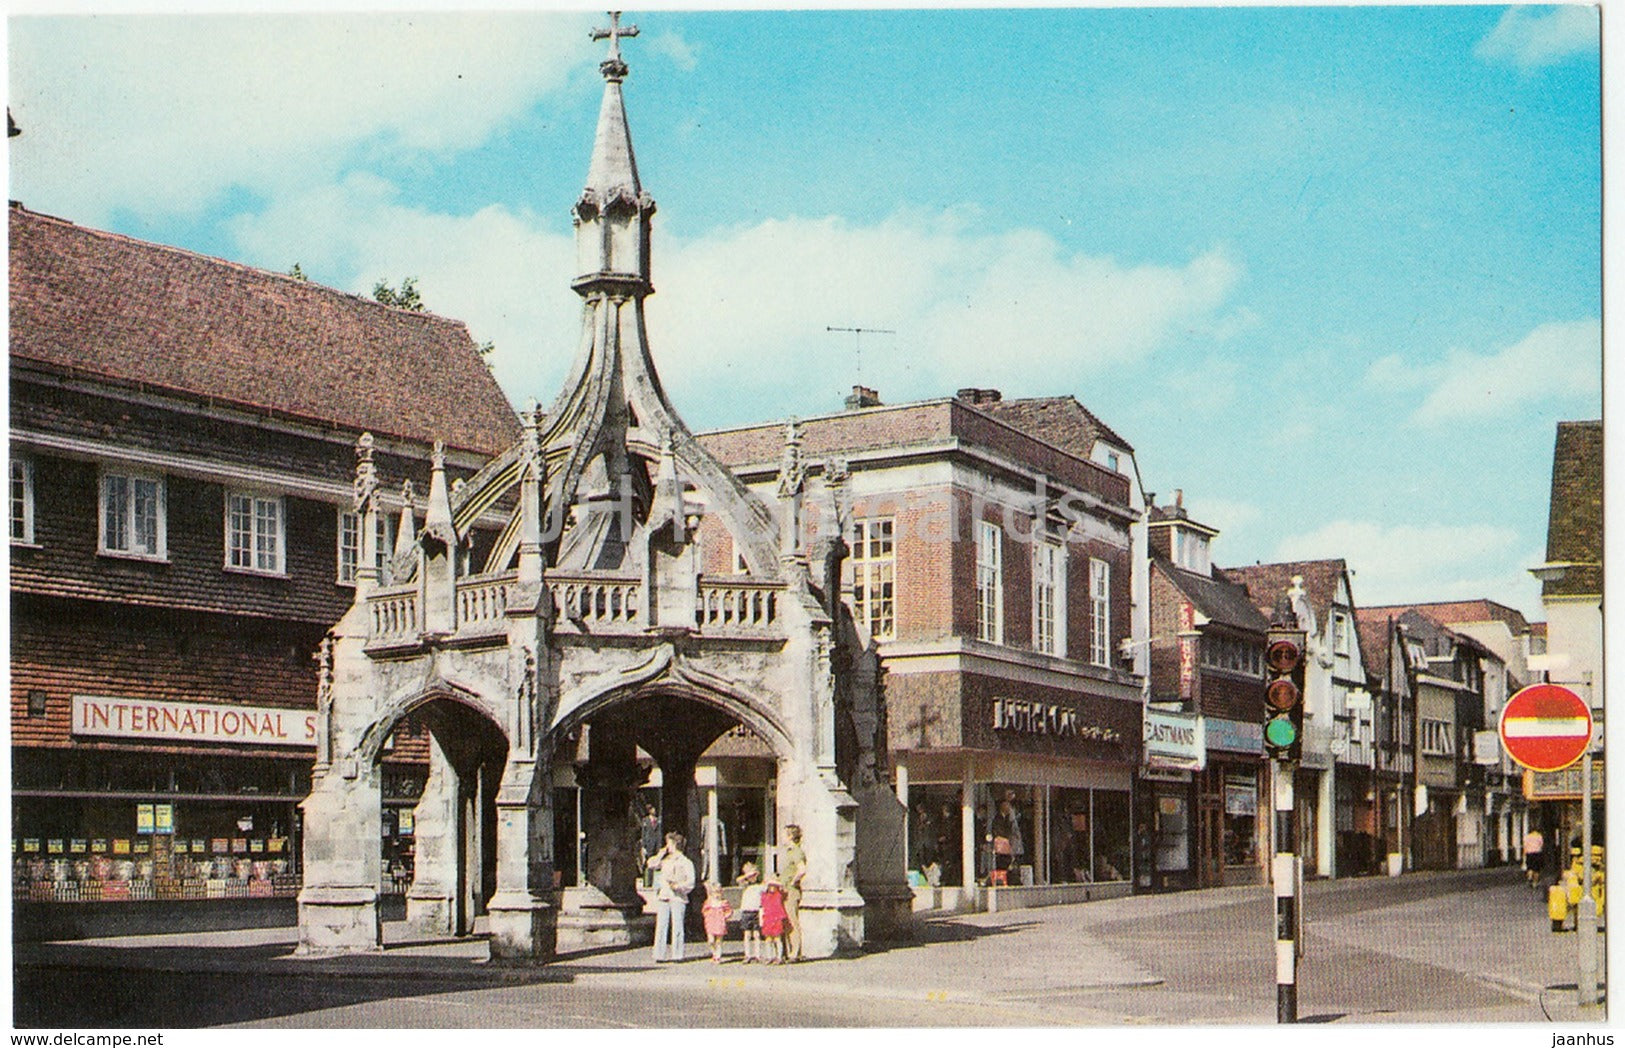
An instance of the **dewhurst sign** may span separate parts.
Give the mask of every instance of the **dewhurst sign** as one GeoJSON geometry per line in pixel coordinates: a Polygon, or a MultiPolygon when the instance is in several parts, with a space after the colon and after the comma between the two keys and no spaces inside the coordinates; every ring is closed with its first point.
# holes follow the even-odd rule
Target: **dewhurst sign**
{"type": "Polygon", "coordinates": [[[73,735],[304,747],[315,745],[316,713],[310,709],[157,701],[79,695],[72,697],[72,731],[73,735]]]}
{"type": "Polygon", "coordinates": [[[1143,745],[1145,765],[1149,768],[1200,771],[1205,767],[1206,748],[1203,718],[1198,714],[1160,710],[1149,707],[1144,711],[1143,730],[1143,745]]]}

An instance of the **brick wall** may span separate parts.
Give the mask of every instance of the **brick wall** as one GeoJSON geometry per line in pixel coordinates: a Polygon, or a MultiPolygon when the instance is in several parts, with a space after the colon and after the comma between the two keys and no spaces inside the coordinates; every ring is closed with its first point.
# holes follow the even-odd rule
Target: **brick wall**
{"type": "MultiPolygon", "coordinates": [[[[159,700],[306,707],[314,709],[318,674],[312,657],[325,630],[319,626],[102,605],[40,598],[13,598],[11,631],[11,726],[14,745],[69,746],[72,695],[85,694],[159,700]],[[45,718],[28,716],[28,691],[41,688],[47,693],[45,718]]],[[[291,751],[279,748],[270,752],[285,756],[291,751]]]]}
{"type": "Polygon", "coordinates": [[[286,575],[278,578],[225,570],[225,486],[183,477],[164,477],[168,558],[160,563],[98,554],[99,476],[97,464],[59,458],[35,457],[35,537],[40,549],[12,548],[12,591],[127,603],[290,618],[327,624],[337,621],[353,600],[353,589],[337,585],[337,506],[289,496],[284,498],[286,575]]]}

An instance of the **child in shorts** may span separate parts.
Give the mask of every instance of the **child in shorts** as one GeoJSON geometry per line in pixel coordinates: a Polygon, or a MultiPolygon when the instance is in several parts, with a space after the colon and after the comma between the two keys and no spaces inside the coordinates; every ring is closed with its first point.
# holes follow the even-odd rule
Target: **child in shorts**
{"type": "Polygon", "coordinates": [[[750,862],[744,862],[737,882],[742,888],[739,916],[744,946],[744,963],[764,961],[761,931],[761,904],[763,889],[757,864],[750,862]]]}

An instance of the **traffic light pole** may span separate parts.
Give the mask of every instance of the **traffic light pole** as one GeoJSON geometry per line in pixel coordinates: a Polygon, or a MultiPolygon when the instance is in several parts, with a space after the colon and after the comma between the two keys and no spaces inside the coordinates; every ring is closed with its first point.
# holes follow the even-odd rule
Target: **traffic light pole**
{"type": "Polygon", "coordinates": [[[1298,907],[1297,846],[1294,781],[1295,765],[1290,761],[1271,760],[1271,769],[1275,811],[1272,877],[1275,899],[1275,921],[1277,1012],[1277,1023],[1297,1023],[1297,996],[1296,992],[1298,907]]]}

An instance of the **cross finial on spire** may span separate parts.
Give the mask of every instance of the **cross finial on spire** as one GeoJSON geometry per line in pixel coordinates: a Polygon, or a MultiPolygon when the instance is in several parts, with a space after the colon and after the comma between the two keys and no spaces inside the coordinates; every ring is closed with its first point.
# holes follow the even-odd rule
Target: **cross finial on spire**
{"type": "Polygon", "coordinates": [[[627,75],[628,68],[621,58],[619,47],[619,42],[622,37],[634,37],[640,34],[636,25],[621,26],[619,22],[621,11],[609,11],[610,25],[608,29],[596,28],[591,31],[591,37],[594,41],[607,39],[611,42],[608,58],[600,64],[600,69],[606,80],[621,80],[627,75]]]}

